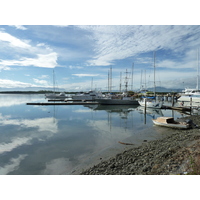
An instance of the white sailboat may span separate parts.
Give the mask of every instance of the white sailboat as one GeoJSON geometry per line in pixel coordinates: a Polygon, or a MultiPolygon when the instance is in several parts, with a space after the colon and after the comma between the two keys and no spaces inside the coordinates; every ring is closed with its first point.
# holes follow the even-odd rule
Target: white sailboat
{"type": "Polygon", "coordinates": [[[52,93],[45,94],[45,98],[52,99],[65,99],[66,97],[65,93],[64,92],[58,93],[56,93],[55,88],[55,78],[54,69],[53,71],[53,84],[54,92],[52,93]]]}
{"type": "Polygon", "coordinates": [[[154,54],[154,97],[146,97],[139,101],[137,102],[141,105],[139,106],[145,106],[149,108],[161,108],[163,104],[163,102],[161,101],[156,101],[156,91],[155,76],[155,51],[154,54]]]}

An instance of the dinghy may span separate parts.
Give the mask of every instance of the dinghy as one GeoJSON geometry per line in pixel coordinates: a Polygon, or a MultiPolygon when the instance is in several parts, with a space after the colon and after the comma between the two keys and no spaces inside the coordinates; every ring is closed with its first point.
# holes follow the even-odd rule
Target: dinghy
{"type": "Polygon", "coordinates": [[[175,121],[173,117],[159,117],[156,119],[152,119],[154,124],[156,125],[163,126],[171,128],[183,129],[187,129],[190,128],[190,124],[185,122],[181,122],[175,121]]]}

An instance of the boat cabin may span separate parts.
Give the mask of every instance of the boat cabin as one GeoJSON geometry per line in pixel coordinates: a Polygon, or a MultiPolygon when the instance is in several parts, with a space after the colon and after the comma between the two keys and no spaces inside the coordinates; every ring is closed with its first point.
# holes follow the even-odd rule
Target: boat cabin
{"type": "Polygon", "coordinates": [[[158,117],[157,120],[157,122],[162,123],[177,123],[175,122],[173,117],[158,117]]]}

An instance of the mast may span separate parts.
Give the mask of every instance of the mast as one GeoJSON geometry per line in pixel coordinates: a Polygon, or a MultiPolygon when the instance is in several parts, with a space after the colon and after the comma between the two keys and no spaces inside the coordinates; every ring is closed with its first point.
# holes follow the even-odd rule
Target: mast
{"type": "Polygon", "coordinates": [[[133,74],[134,66],[134,62],[132,65],[132,74],[131,87],[132,92],[133,90],[133,74]]]}
{"type": "Polygon", "coordinates": [[[197,50],[197,90],[199,90],[199,47],[197,50]]]}
{"type": "Polygon", "coordinates": [[[110,82],[109,73],[109,69],[108,71],[108,94],[110,91],[110,82]]]}
{"type": "Polygon", "coordinates": [[[122,72],[120,72],[120,85],[119,90],[121,94],[122,81],[122,72]]]}
{"type": "Polygon", "coordinates": [[[53,69],[53,89],[55,95],[55,74],[53,69]]]}
{"type": "Polygon", "coordinates": [[[154,50],[154,96],[156,96],[156,89],[155,76],[155,58],[156,54],[154,50]]]}
{"type": "Polygon", "coordinates": [[[93,78],[92,76],[91,87],[91,92],[93,89],[93,78]]]}
{"type": "Polygon", "coordinates": [[[140,90],[143,90],[142,80],[142,76],[143,70],[141,70],[141,79],[140,86],[140,90]]]}
{"type": "Polygon", "coordinates": [[[111,65],[110,72],[110,92],[112,92],[112,67],[111,65]]]}

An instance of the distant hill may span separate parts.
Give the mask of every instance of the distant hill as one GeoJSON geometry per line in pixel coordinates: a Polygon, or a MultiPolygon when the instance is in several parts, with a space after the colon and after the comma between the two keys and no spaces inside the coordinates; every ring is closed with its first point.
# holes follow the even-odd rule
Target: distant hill
{"type": "MultiPolygon", "coordinates": [[[[156,87],[156,92],[182,92],[183,89],[173,89],[162,87],[156,87]]],[[[154,91],[154,88],[146,88],[150,91],[154,91]]]]}
{"type": "MultiPolygon", "coordinates": [[[[34,92],[41,91],[53,91],[53,88],[37,87],[29,87],[25,88],[0,88],[0,92],[11,91],[36,91],[34,92]]],[[[156,92],[182,92],[183,89],[171,89],[163,87],[156,87],[156,92]]],[[[60,89],[56,92],[69,92],[71,91],[67,91],[63,88],[58,88],[60,89]]],[[[147,90],[152,91],[154,91],[154,88],[147,88],[147,90]]],[[[120,92],[117,90],[113,90],[113,92],[120,92]]],[[[81,92],[79,91],[72,91],[75,92],[81,92]]],[[[102,92],[106,92],[108,91],[104,91],[102,92]]],[[[139,91],[139,90],[140,89],[136,90],[139,91]]],[[[86,89],[85,91],[87,91],[86,89]]]]}

